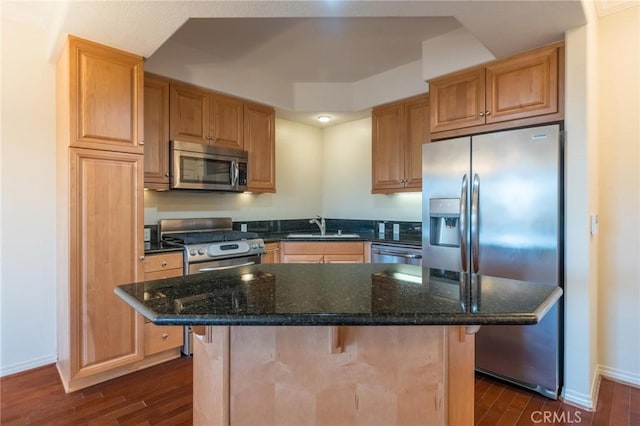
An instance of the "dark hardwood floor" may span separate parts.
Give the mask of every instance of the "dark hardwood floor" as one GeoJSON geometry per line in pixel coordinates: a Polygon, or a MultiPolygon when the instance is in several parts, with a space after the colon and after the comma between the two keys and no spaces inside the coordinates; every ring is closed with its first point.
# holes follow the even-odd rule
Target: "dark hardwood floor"
{"type": "MultiPolygon", "coordinates": [[[[69,394],[65,394],[54,365],[50,365],[0,379],[1,425],[192,425],[192,359],[181,358],[85,389],[69,394]]],[[[596,412],[588,412],[557,401],[549,400],[538,395],[482,375],[477,375],[475,385],[476,425],[552,425],[611,426],[640,426],[640,389],[602,380],[596,412]]]]}

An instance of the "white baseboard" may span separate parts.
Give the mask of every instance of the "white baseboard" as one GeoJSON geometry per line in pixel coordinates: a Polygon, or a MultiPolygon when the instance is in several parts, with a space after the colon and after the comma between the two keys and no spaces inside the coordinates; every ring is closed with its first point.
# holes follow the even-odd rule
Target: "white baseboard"
{"type": "Polygon", "coordinates": [[[630,385],[637,387],[640,387],[640,374],[601,365],[598,365],[598,371],[601,376],[605,377],[614,381],[630,385]]]}
{"type": "Polygon", "coordinates": [[[28,370],[57,362],[57,354],[52,354],[41,357],[18,363],[12,365],[4,366],[0,367],[0,377],[21,372],[28,370]]]}
{"type": "Polygon", "coordinates": [[[601,365],[597,365],[591,388],[591,394],[586,394],[570,390],[565,387],[562,394],[562,399],[569,404],[588,410],[595,410],[599,392],[601,379],[604,377],[617,382],[637,387],[640,387],[640,374],[625,371],[611,367],[601,365]]]}
{"type": "Polygon", "coordinates": [[[593,411],[595,408],[595,401],[597,401],[597,389],[599,388],[599,384],[595,386],[592,386],[592,394],[586,394],[568,389],[564,388],[561,396],[563,401],[564,402],[577,407],[582,408],[589,411],[593,411]],[[596,393],[594,396],[594,392],[596,393]]]}

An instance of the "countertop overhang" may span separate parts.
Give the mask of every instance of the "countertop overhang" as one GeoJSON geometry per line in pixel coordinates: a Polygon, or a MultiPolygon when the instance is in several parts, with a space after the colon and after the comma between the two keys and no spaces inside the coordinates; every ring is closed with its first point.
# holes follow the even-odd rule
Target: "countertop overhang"
{"type": "Polygon", "coordinates": [[[115,293],[149,320],[158,325],[427,325],[529,325],[538,323],[562,295],[562,290],[557,286],[476,275],[468,275],[401,264],[266,264],[124,285],[115,288],[115,293]]]}

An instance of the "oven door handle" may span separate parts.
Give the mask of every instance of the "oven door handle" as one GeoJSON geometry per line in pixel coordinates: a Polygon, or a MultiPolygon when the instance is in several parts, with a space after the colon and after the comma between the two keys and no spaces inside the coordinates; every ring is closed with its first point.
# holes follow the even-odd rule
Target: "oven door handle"
{"type": "Polygon", "coordinates": [[[255,265],[257,263],[253,262],[246,262],[246,263],[234,265],[230,265],[218,267],[210,267],[199,269],[198,272],[206,272],[224,270],[231,269],[239,267],[255,265]]]}

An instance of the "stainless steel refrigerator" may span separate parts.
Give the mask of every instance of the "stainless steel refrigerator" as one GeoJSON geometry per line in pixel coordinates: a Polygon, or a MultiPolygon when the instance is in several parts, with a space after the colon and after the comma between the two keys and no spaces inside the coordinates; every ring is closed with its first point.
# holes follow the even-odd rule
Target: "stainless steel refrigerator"
{"type": "MultiPolygon", "coordinates": [[[[445,140],[424,144],[423,152],[423,267],[480,274],[563,286],[563,230],[562,153],[561,132],[557,124],[445,140]]],[[[561,385],[562,306],[561,301],[535,326],[482,326],[476,337],[476,369],[534,390],[550,398],[557,398],[561,385]]]]}

